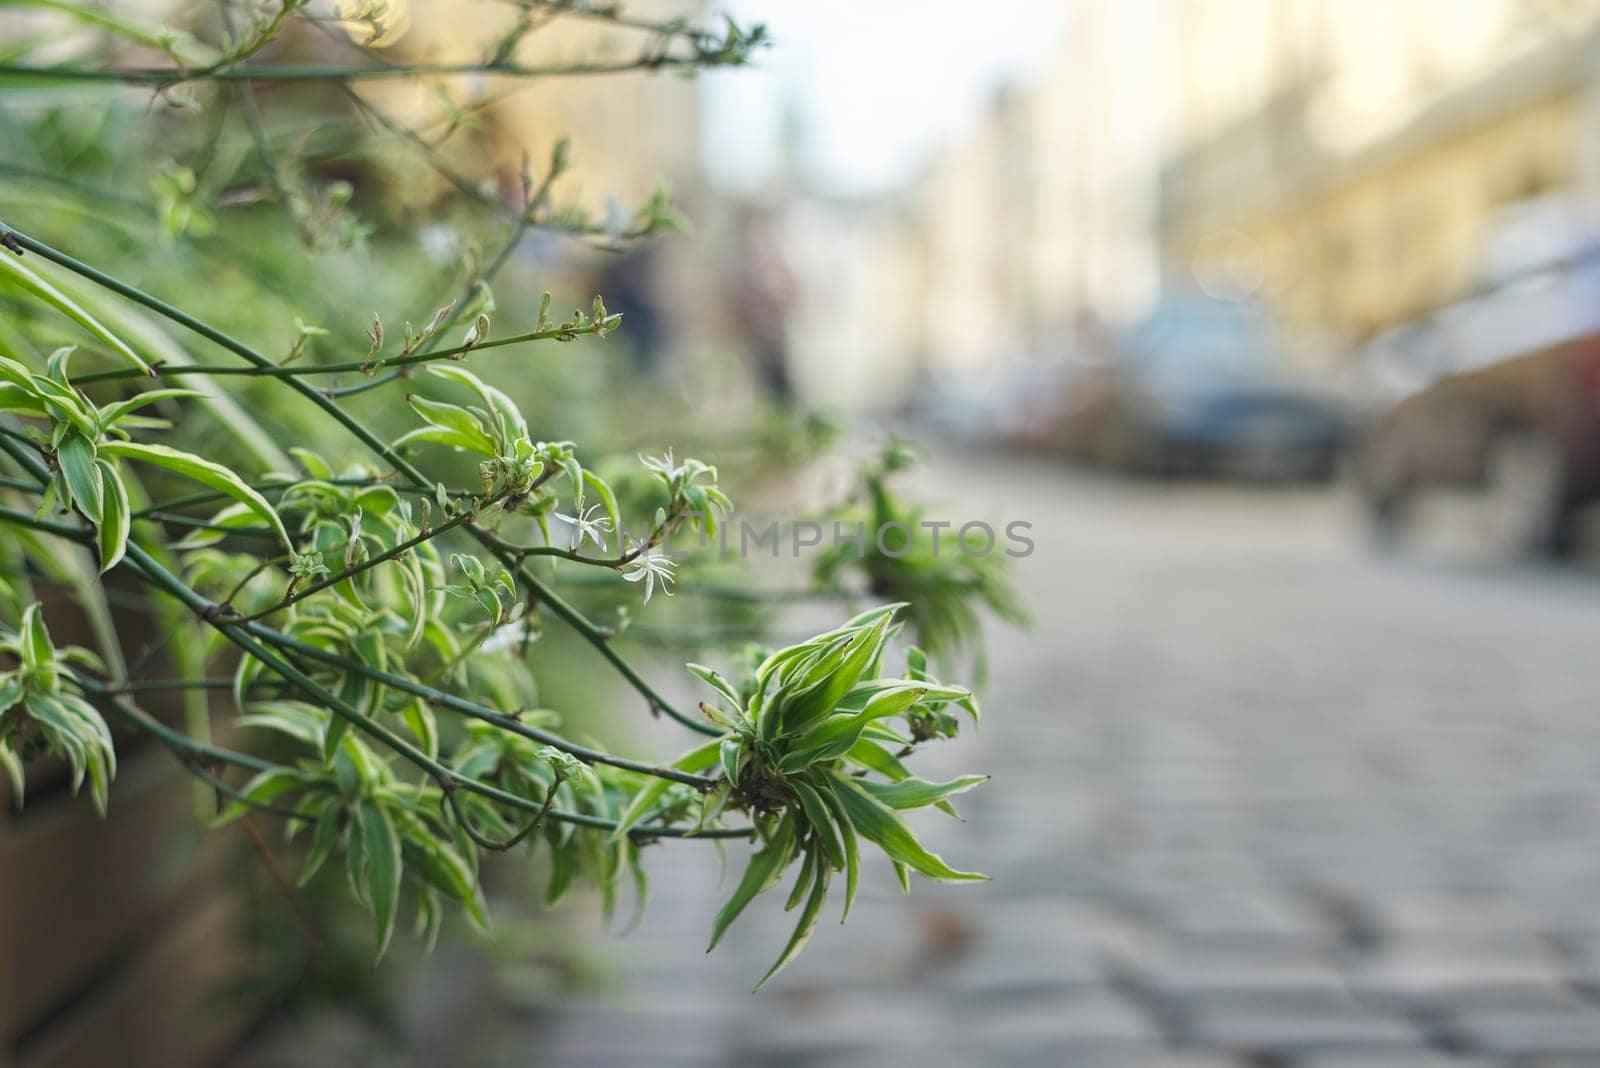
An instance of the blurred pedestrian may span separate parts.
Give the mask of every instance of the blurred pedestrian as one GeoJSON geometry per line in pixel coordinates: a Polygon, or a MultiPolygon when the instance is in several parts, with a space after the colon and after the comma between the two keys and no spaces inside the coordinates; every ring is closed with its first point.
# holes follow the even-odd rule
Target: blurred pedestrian
{"type": "Polygon", "coordinates": [[[786,258],[777,213],[769,208],[751,205],[741,213],[730,263],[732,273],[727,289],[738,340],[747,355],[763,392],[775,403],[786,405],[792,401],[793,392],[789,364],[788,323],[795,296],[795,280],[786,258]]]}
{"type": "Polygon", "coordinates": [[[645,241],[607,259],[601,271],[598,288],[607,303],[609,311],[622,314],[623,329],[619,336],[625,339],[635,370],[645,375],[653,375],[659,367],[666,338],[661,308],[657,245],[645,241]]]}

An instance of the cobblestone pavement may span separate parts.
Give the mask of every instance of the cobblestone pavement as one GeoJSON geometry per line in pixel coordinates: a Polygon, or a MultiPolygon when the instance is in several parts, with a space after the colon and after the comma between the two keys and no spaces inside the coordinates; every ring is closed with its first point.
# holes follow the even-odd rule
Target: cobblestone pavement
{"type": "MultiPolygon", "coordinates": [[[[624,942],[618,997],[540,1014],[540,1064],[1068,1065],[1089,1068],[1600,1066],[1600,583],[1585,573],[1370,555],[1337,493],[1101,483],[1032,461],[939,470],[941,493],[987,501],[983,514],[1032,520],[1040,549],[1019,567],[1038,625],[1026,638],[995,632],[985,729],[929,756],[941,771],[981,769],[995,776],[961,806],[968,822],[920,821],[946,857],[994,876],[979,888],[916,884],[905,901],[886,870],[873,872],[848,927],[825,922],[801,960],[757,997],[747,991],[787,935],[778,901],[759,901],[712,956],[700,953],[721,890],[703,865],[658,865],[656,896],[645,923],[624,942]]],[[[525,1048],[501,1051],[504,1064],[530,1063],[525,1048]]]]}
{"type": "Polygon", "coordinates": [[[479,1031],[489,1065],[1059,1065],[1086,1068],[1400,1068],[1600,1065],[1600,586],[1591,573],[1371,556],[1336,492],[1133,486],[1070,475],[1044,462],[978,460],[933,471],[940,495],[983,503],[963,512],[1033,521],[1039,551],[1018,569],[1038,622],[1030,636],[994,632],[984,731],[927,753],[926,774],[982,769],[995,777],[961,805],[968,822],[921,819],[931,844],[959,866],[989,871],[994,881],[972,888],[917,883],[906,901],[885,866],[871,868],[847,928],[825,920],[803,957],[758,996],[748,991],[788,935],[777,894],[758,900],[712,956],[702,955],[711,917],[724,894],[715,864],[652,863],[656,893],[641,927],[613,945],[614,994],[530,1011],[479,1031]]]}

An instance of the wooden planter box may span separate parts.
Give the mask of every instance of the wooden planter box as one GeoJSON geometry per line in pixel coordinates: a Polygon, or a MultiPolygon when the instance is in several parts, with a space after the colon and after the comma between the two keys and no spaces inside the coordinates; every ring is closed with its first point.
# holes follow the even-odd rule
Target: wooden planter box
{"type": "Polygon", "coordinates": [[[252,1014],[224,991],[245,960],[239,930],[239,899],[224,877],[228,853],[241,840],[234,833],[205,831],[195,819],[193,782],[166,752],[149,746],[123,755],[107,819],[101,820],[86,797],[73,798],[66,789],[41,790],[22,813],[0,814],[0,984],[0,1068],[74,1068],[87,1065],[178,1067],[214,1063],[252,1014]]]}
{"type": "MultiPolygon", "coordinates": [[[[245,840],[237,827],[209,832],[198,815],[195,781],[163,747],[111,720],[120,763],[103,820],[86,794],[71,796],[64,762],[46,757],[29,766],[26,806],[12,811],[10,783],[0,781],[0,1068],[75,1068],[108,1064],[126,1068],[185,1068],[214,1063],[257,1013],[227,991],[247,963],[240,922],[242,897],[227,876],[245,840]]],[[[45,588],[47,615],[58,644],[92,644],[71,602],[45,588]]],[[[132,616],[116,620],[122,634],[148,635],[148,619],[132,616]]],[[[171,716],[176,708],[156,700],[144,705],[149,712],[171,716]]]]}

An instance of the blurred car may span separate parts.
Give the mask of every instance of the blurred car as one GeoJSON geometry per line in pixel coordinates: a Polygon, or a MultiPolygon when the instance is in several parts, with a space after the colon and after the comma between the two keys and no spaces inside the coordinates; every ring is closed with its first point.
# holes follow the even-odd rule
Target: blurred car
{"type": "Polygon", "coordinates": [[[1377,338],[1357,354],[1350,380],[1360,417],[1352,453],[1355,479],[1377,532],[1385,538],[1399,534],[1418,495],[1431,489],[1468,490],[1479,494],[1488,536],[1517,552],[1562,555],[1571,550],[1577,510],[1600,497],[1600,226],[1590,209],[1566,199],[1529,202],[1502,213],[1490,230],[1469,297],[1377,338]]]}
{"type": "Polygon", "coordinates": [[[904,406],[905,414],[934,430],[961,441],[993,443],[1028,448],[1047,442],[1050,430],[1060,416],[1061,398],[1069,394],[1072,368],[1065,363],[1033,364],[1014,361],[978,372],[956,375],[929,376],[918,383],[904,406]]]}
{"type": "Polygon", "coordinates": [[[1164,297],[1151,314],[1121,340],[1117,357],[1080,382],[1060,431],[1061,444],[1071,454],[1112,469],[1172,475],[1211,474],[1290,479],[1324,479],[1332,474],[1342,439],[1343,413],[1331,396],[1289,376],[1261,313],[1245,304],[1195,294],[1164,297]]]}

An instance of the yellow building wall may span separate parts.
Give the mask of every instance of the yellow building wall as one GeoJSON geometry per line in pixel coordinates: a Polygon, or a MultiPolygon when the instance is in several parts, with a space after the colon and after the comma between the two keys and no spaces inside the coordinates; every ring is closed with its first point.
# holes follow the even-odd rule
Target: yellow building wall
{"type": "MultiPolygon", "coordinates": [[[[513,184],[526,150],[536,178],[542,176],[553,145],[562,137],[570,138],[573,169],[557,189],[557,204],[578,203],[599,216],[610,199],[629,209],[647,197],[660,180],[682,188],[697,174],[697,83],[670,72],[631,72],[609,75],[523,79],[474,75],[444,79],[459,104],[494,101],[478,112],[485,134],[478,139],[503,184],[513,184]]],[[[397,57],[412,61],[461,61],[475,58],[516,22],[515,6],[488,0],[405,0],[403,26],[389,47],[397,57]]],[[[536,67],[633,58],[654,39],[649,35],[568,14],[530,32],[516,51],[518,62],[536,67]]],[[[438,117],[441,112],[436,83],[376,83],[363,90],[394,117],[415,123],[438,117]]],[[[697,18],[701,0],[636,0],[625,6],[627,15],[642,19],[697,18]]]]}
{"type": "Polygon", "coordinates": [[[1531,196],[1584,189],[1593,184],[1598,154],[1587,148],[1600,97],[1594,76],[1573,73],[1531,90],[1553,63],[1576,72],[1573,56],[1596,49],[1600,5],[1593,0],[1170,0],[1177,84],[1173,115],[1174,197],[1161,226],[1167,264],[1216,292],[1260,294],[1301,337],[1329,342],[1331,352],[1461,295],[1496,208],[1531,196]],[[1430,109],[1448,99],[1477,101],[1444,120],[1430,109]],[[1487,87],[1504,84],[1527,100],[1514,104],[1487,87]],[[1287,151],[1304,173],[1280,174],[1287,151]]]}
{"type": "Polygon", "coordinates": [[[1236,292],[1259,292],[1302,335],[1355,340],[1428,310],[1455,297],[1466,286],[1492,213],[1510,202],[1567,188],[1574,181],[1583,97],[1570,92],[1389,165],[1342,177],[1303,199],[1220,231],[1178,230],[1170,246],[1208,286],[1236,292]]]}

